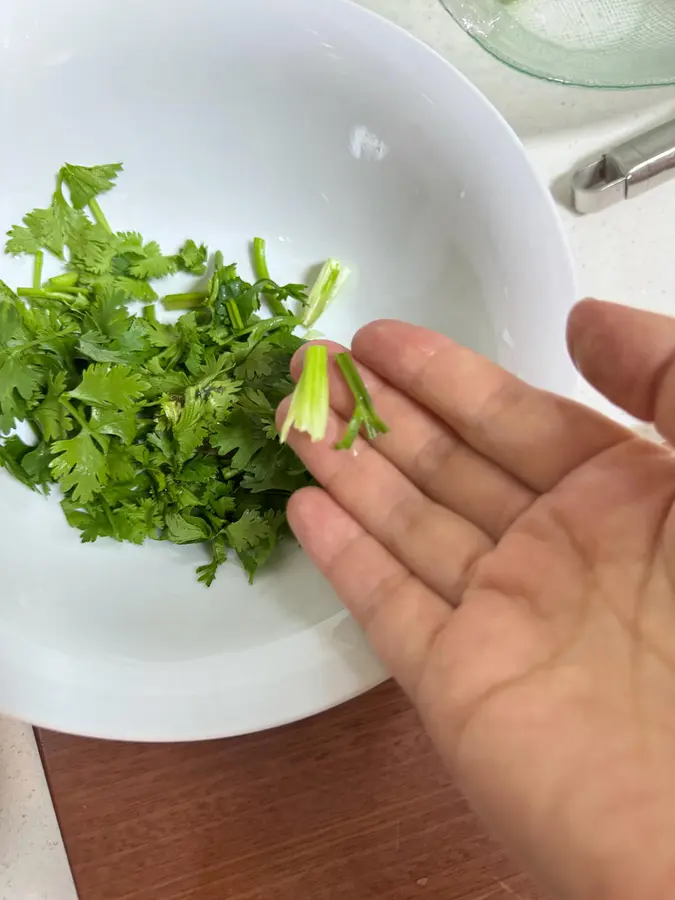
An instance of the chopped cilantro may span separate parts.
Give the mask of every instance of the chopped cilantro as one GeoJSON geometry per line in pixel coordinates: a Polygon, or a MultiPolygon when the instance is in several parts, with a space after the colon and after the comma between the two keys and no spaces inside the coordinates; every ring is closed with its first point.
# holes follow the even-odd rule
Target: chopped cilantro
{"type": "MultiPolygon", "coordinates": [[[[314,322],[334,297],[348,271],[331,259],[310,294],[303,284],[278,285],[270,278],[263,239],[253,240],[254,283],[247,283],[218,251],[210,262],[207,247],[188,238],[174,255],[134,231],[113,231],[96,198],[112,189],[121,164],[88,167],[66,164],[60,169],[49,207],[34,209],[7,233],[6,253],[33,257],[31,284],[14,291],[0,280],[0,466],[31,489],[47,493],[54,484],[61,490],[63,515],[87,543],[103,537],[140,544],[149,539],[204,544],[211,558],[196,571],[199,581],[209,586],[232,549],[251,580],[288,531],[284,508],[289,495],[312,480],[293,452],[279,440],[274,421],[275,406],[293,390],[288,376],[290,359],[303,342],[293,333],[301,323],[290,304],[305,306],[304,322],[314,322]],[[203,277],[192,290],[163,297],[163,308],[185,311],[169,325],[157,317],[155,280],[180,272],[203,277]],[[62,260],[63,273],[42,281],[44,253],[62,260]],[[36,437],[33,447],[11,432],[18,420],[28,423],[36,437]],[[134,300],[146,304],[138,316],[129,311],[134,300]]],[[[309,431],[315,441],[325,437],[329,401],[326,348],[312,345],[281,436],[285,440],[291,427],[309,431]]],[[[356,369],[338,360],[357,403],[344,443],[348,446],[362,427],[369,438],[387,429],[378,420],[356,369]]]]}
{"type": "Polygon", "coordinates": [[[197,245],[192,239],[188,239],[180,249],[175,259],[176,265],[180,270],[196,275],[201,275],[205,273],[206,269],[208,254],[207,247],[203,244],[197,245]]]}

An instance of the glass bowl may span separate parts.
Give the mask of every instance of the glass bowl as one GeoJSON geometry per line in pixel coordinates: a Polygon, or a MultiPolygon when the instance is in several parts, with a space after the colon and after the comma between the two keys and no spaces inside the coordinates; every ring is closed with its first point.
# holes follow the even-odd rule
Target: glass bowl
{"type": "Polygon", "coordinates": [[[464,29],[488,51],[512,67],[538,77],[559,82],[599,88],[631,88],[675,84],[675,0],[440,0],[464,29]]]}

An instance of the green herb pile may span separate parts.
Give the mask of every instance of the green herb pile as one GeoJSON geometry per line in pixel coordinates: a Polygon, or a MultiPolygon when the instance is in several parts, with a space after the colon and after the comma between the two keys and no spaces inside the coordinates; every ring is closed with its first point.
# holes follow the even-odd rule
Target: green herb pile
{"type": "MultiPolygon", "coordinates": [[[[140,544],[147,539],[166,539],[178,544],[206,542],[212,559],[198,569],[198,579],[209,586],[232,548],[252,579],[287,529],[284,510],[289,494],[311,481],[292,451],[279,441],[273,418],[277,404],[293,387],[288,375],[290,358],[303,341],[292,333],[301,321],[288,310],[291,304],[303,310],[303,322],[309,326],[332,299],[346,273],[329,260],[312,292],[297,284],[279,285],[269,279],[263,240],[254,240],[254,256],[258,279],[253,285],[239,278],[235,265],[225,265],[220,252],[210,260],[205,246],[188,239],[176,254],[165,255],[158,244],[134,232],[112,231],[96,198],[111,188],[122,166],[115,164],[90,167],[63,165],[49,207],[33,210],[8,232],[6,253],[33,256],[33,285],[14,291],[0,281],[0,435],[0,464],[29,487],[47,494],[54,483],[61,489],[64,515],[86,543],[102,536],[140,544]],[[163,297],[163,308],[189,310],[171,325],[157,320],[155,280],[178,272],[190,273],[198,280],[193,292],[163,297]],[[45,252],[62,261],[63,273],[43,281],[42,268],[45,252]],[[17,421],[27,422],[36,440],[28,444],[12,431],[17,421]],[[261,306],[271,311],[267,319],[260,315],[261,306]]],[[[324,361],[321,377],[327,418],[327,374],[324,361]]]]}

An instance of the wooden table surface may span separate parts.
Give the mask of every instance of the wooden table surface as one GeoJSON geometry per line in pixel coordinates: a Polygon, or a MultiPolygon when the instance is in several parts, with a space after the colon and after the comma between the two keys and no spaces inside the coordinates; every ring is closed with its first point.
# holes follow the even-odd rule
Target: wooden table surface
{"type": "Polygon", "coordinates": [[[302,723],[248,737],[197,744],[145,745],[104,742],[38,731],[38,740],[80,900],[416,900],[537,900],[535,890],[485,833],[442,769],[406,700],[393,684],[387,684],[347,705],[302,723]]]}

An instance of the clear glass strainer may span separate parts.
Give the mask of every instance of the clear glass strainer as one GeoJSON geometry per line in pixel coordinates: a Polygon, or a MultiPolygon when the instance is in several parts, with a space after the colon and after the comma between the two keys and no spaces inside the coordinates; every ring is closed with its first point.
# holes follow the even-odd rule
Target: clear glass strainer
{"type": "Polygon", "coordinates": [[[520,70],[542,78],[591,87],[625,88],[675,84],[675,0],[440,0],[465,30],[486,49],[504,62],[520,70]]]}

